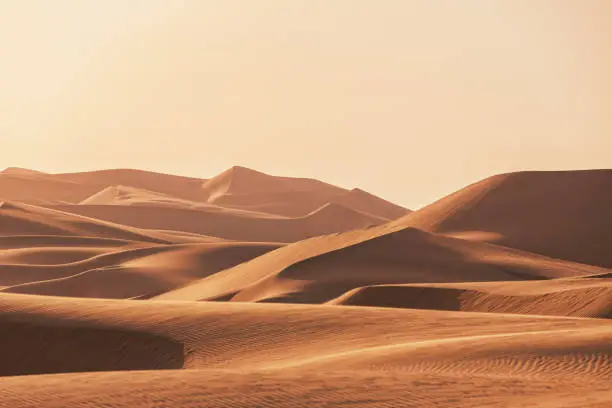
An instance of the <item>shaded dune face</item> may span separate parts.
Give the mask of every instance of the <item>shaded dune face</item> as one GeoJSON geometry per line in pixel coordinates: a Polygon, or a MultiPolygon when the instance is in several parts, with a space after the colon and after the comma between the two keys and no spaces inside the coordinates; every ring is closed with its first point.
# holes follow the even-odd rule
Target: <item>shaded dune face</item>
{"type": "Polygon", "coordinates": [[[173,340],[152,334],[115,330],[81,327],[59,326],[20,322],[2,321],[0,325],[2,332],[0,339],[0,376],[10,376],[57,373],[103,371],[177,369],[182,367],[184,355],[183,345],[173,340]]]}

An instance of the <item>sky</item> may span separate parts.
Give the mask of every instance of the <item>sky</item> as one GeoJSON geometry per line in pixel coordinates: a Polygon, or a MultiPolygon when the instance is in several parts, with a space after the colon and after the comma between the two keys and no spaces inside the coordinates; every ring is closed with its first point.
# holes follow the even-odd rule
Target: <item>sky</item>
{"type": "Polygon", "coordinates": [[[135,168],[207,178],[237,164],[276,175],[312,177],[349,188],[359,187],[414,210],[466,185],[495,174],[513,171],[612,168],[612,1],[603,0],[139,0],[0,0],[0,167],[16,166],[51,172],[64,172],[111,168],[135,168]]]}

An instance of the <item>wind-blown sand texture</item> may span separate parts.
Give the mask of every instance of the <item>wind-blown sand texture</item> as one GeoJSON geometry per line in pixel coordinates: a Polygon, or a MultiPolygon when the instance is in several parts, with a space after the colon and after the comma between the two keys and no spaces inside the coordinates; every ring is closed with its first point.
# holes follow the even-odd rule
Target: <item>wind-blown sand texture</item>
{"type": "Polygon", "coordinates": [[[612,397],[612,274],[609,253],[611,242],[610,171],[532,172],[497,176],[471,186],[414,213],[356,188],[346,189],[315,180],[273,176],[237,166],[207,180],[135,170],[107,170],[81,173],[49,174],[13,167],[0,173],[0,383],[0,407],[273,407],[608,407],[612,397]]]}

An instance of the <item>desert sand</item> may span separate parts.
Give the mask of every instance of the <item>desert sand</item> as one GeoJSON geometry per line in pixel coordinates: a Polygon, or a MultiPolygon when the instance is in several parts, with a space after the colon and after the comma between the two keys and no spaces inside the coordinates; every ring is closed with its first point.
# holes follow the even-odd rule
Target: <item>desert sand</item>
{"type": "Polygon", "coordinates": [[[275,176],[237,165],[207,179],[125,169],[56,174],[12,167],[0,174],[0,407],[271,407],[608,407],[612,398],[612,257],[612,170],[516,173],[492,176],[414,212],[357,188],[335,186],[318,180],[275,176]]]}

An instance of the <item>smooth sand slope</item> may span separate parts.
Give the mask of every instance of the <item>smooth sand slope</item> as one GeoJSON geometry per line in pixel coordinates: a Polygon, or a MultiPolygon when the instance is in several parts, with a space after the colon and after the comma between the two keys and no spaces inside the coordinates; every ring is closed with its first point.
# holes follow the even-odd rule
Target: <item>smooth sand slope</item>
{"type": "Polygon", "coordinates": [[[184,407],[273,407],[342,406],[364,407],[433,406],[458,407],[487,406],[509,407],[532,406],[604,406],[611,396],[608,382],[612,379],[612,323],[602,319],[582,319],[413,310],[297,305],[91,300],[20,295],[0,295],[0,326],[5,334],[0,339],[1,371],[6,377],[0,380],[0,405],[15,407],[105,406],[128,407],[179,406],[184,407]],[[23,374],[46,374],[73,373],[64,375],[27,376],[23,374]],[[111,371],[106,373],[78,373],[82,371],[111,371]]]}
{"type": "Polygon", "coordinates": [[[236,301],[266,301],[312,303],[319,303],[331,300],[345,292],[362,286],[390,284],[438,282],[497,281],[529,280],[590,275],[607,272],[606,269],[554,259],[495,245],[440,236],[411,228],[393,230],[384,225],[379,227],[314,238],[289,245],[185,287],[159,296],[163,300],[207,300],[230,299],[236,301]]]}
{"type": "Polygon", "coordinates": [[[329,302],[328,304],[383,307],[398,307],[418,309],[450,310],[494,313],[510,313],[607,318],[612,318],[612,280],[604,278],[564,278],[544,281],[444,283],[433,284],[393,285],[373,285],[354,289],[329,302]]]}
{"type": "Polygon", "coordinates": [[[537,172],[522,172],[498,175],[469,186],[434,203],[396,221],[395,225],[410,226],[435,232],[467,236],[471,233],[486,233],[493,242],[557,258],[612,268],[612,252],[609,247],[612,240],[612,170],[589,170],[583,171],[537,172]]]}

